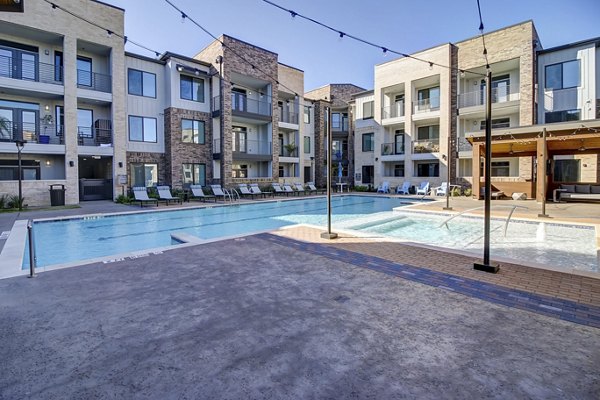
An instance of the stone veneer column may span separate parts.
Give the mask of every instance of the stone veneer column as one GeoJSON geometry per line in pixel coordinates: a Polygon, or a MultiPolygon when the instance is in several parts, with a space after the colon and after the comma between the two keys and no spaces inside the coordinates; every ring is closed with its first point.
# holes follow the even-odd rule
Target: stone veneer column
{"type": "Polygon", "coordinates": [[[122,185],[118,185],[118,175],[122,174],[127,175],[126,158],[127,158],[126,149],[127,144],[126,141],[127,136],[126,123],[125,75],[123,74],[125,62],[124,50],[122,44],[122,40],[116,38],[118,45],[112,49],[110,58],[111,64],[112,93],[113,97],[111,108],[112,114],[112,140],[114,153],[112,162],[113,174],[113,199],[121,193],[122,185]],[[118,167],[120,162],[123,167],[118,167]]]}
{"type": "Polygon", "coordinates": [[[64,127],[63,140],[65,147],[65,170],[66,185],[68,189],[66,192],[66,204],[79,204],[78,183],[78,157],[77,112],[77,38],[70,36],[63,37],[63,57],[64,79],[64,127]],[[72,168],[70,165],[71,161],[73,164],[72,168]]]}

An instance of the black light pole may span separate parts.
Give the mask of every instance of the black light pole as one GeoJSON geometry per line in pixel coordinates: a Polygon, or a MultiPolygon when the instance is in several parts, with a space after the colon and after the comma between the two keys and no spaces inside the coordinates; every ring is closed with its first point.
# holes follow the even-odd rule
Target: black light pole
{"type": "Polygon", "coordinates": [[[333,233],[331,230],[331,173],[332,164],[331,166],[332,144],[332,140],[331,127],[332,119],[331,106],[326,107],[327,113],[327,177],[327,232],[322,232],[320,236],[325,239],[334,239],[338,237],[337,233],[333,233]]]}
{"type": "MultiPolygon", "coordinates": [[[[549,218],[546,212],[546,198],[548,175],[548,163],[547,140],[547,136],[546,127],[543,130],[543,159],[545,163],[544,168],[544,173],[542,178],[543,180],[542,184],[543,188],[542,203],[542,212],[538,214],[538,217],[545,218],[549,218]]],[[[538,172],[537,176],[539,181],[540,177],[538,172]]]]}
{"type": "MultiPolygon", "coordinates": [[[[220,159],[220,183],[224,188],[225,182],[225,167],[224,163],[225,135],[224,130],[225,126],[224,119],[224,90],[223,67],[223,55],[218,55],[215,62],[219,64],[219,101],[220,115],[219,119],[220,131],[219,145],[220,159]]],[[[214,103],[213,106],[214,109],[214,103]]]]}
{"type": "Polygon", "coordinates": [[[17,148],[18,156],[18,196],[19,202],[18,207],[19,211],[22,211],[22,205],[23,201],[22,192],[22,166],[21,153],[23,149],[26,142],[22,140],[16,140],[15,144],[17,148]]]}
{"type": "Polygon", "coordinates": [[[497,273],[499,269],[499,265],[490,265],[490,230],[491,208],[491,173],[492,143],[491,131],[492,77],[491,70],[488,69],[486,81],[486,118],[485,141],[485,156],[484,173],[485,177],[484,204],[484,254],[482,263],[474,263],[474,269],[492,273],[497,273]]]}
{"type": "Polygon", "coordinates": [[[447,176],[446,199],[446,206],[442,209],[445,210],[452,210],[452,207],[450,205],[450,194],[451,184],[450,180],[451,176],[451,157],[453,150],[451,147],[451,135],[448,135],[447,146],[448,150],[447,151],[446,162],[447,160],[447,176]]]}

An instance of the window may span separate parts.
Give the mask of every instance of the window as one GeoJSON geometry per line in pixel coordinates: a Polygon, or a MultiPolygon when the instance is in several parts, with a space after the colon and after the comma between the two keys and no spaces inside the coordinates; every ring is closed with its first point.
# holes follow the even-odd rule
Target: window
{"type": "MultiPolygon", "coordinates": [[[[502,128],[506,128],[510,127],[510,118],[506,117],[508,118],[504,118],[494,119],[492,121],[492,129],[502,128]]],[[[480,123],[480,128],[481,130],[485,130],[486,126],[486,122],[487,121],[483,120],[480,123]]]]}
{"type": "Polygon", "coordinates": [[[554,182],[579,182],[580,178],[580,160],[576,159],[563,159],[561,160],[554,160],[554,169],[553,178],[554,182]]]}
{"type": "Polygon", "coordinates": [[[63,78],[63,53],[59,51],[55,51],[54,54],[54,80],[58,82],[62,82],[63,78]]]}
{"type": "Polygon", "coordinates": [[[182,99],[194,101],[199,102],[204,102],[204,80],[199,78],[182,75],[180,77],[180,98],[182,99]]]}
{"type": "Polygon", "coordinates": [[[370,152],[374,151],[374,133],[367,133],[362,135],[362,151],[365,152],[370,152]]]}
{"type": "Polygon", "coordinates": [[[440,87],[434,87],[430,88],[418,90],[417,95],[418,100],[417,107],[417,111],[424,111],[432,109],[439,109],[440,105],[440,87]]]}
{"type": "Polygon", "coordinates": [[[279,167],[279,177],[285,177],[285,170],[283,166],[281,164],[279,167]]]}
{"type": "Polygon", "coordinates": [[[157,120],[153,118],[134,116],[129,116],[129,141],[150,142],[157,142],[157,120]]]}
{"type": "Polygon", "coordinates": [[[415,171],[417,177],[439,177],[439,162],[416,162],[415,165],[416,166],[415,171]]]}
{"type": "MultiPolygon", "coordinates": [[[[22,180],[40,180],[40,162],[33,160],[21,160],[21,176],[22,180]]],[[[0,181],[13,180],[18,180],[18,160],[0,160],[0,181]]]]}
{"type": "Polygon", "coordinates": [[[311,150],[310,141],[310,137],[308,136],[304,136],[304,153],[306,154],[310,154],[311,150]]]}
{"type": "Polygon", "coordinates": [[[234,164],[232,166],[232,177],[235,178],[247,178],[248,176],[248,165],[234,164]]]}
{"type": "Polygon", "coordinates": [[[303,116],[305,125],[306,124],[310,124],[311,120],[310,119],[310,107],[306,106],[304,106],[304,114],[303,116]]]}
{"type": "Polygon", "coordinates": [[[93,122],[93,114],[92,110],[84,109],[77,109],[77,115],[78,137],[81,138],[92,138],[93,136],[92,130],[93,122]]]}
{"type": "Polygon", "coordinates": [[[491,170],[491,176],[502,177],[506,177],[510,176],[510,162],[508,161],[492,161],[491,170]]]}
{"type": "Polygon", "coordinates": [[[332,113],[332,129],[338,129],[338,131],[341,127],[341,114],[339,113],[332,113]]]}
{"type": "Polygon", "coordinates": [[[128,69],[128,93],[134,95],[149,97],[156,97],[156,75],[152,73],[145,72],[133,69],[128,69]]]}
{"type": "Polygon", "coordinates": [[[546,66],[545,69],[545,89],[561,89],[578,87],[580,83],[580,72],[579,59],[546,66]]]}
{"type": "Polygon", "coordinates": [[[396,177],[404,177],[405,173],[405,171],[404,164],[402,163],[400,164],[394,164],[394,172],[393,176],[396,177]]]}
{"type": "Polygon", "coordinates": [[[205,144],[205,125],[204,121],[193,120],[185,119],[181,119],[182,139],[183,142],[188,143],[205,144]]]}
{"type": "Polygon", "coordinates": [[[434,125],[430,126],[424,126],[418,127],[417,139],[420,141],[423,140],[439,140],[439,125],[434,125]]]}
{"type": "Polygon", "coordinates": [[[77,84],[83,86],[92,86],[92,59],[86,57],[78,56],[77,59],[77,84]]]}
{"type": "Polygon", "coordinates": [[[572,110],[558,111],[545,113],[545,122],[548,123],[562,122],[571,121],[575,121],[580,120],[580,109],[575,109],[577,110],[572,110]]]}
{"type": "Polygon", "coordinates": [[[372,165],[368,165],[366,166],[362,166],[362,173],[361,180],[363,184],[372,184],[374,179],[374,166],[372,165]]]}
{"type": "Polygon", "coordinates": [[[372,119],[373,117],[374,103],[374,101],[363,102],[363,115],[362,119],[372,119]]]}
{"type": "Polygon", "coordinates": [[[158,182],[158,164],[146,163],[135,163],[131,165],[131,187],[149,187],[156,186],[158,182]]]}
{"type": "Polygon", "coordinates": [[[206,183],[206,164],[188,163],[183,163],[182,166],[182,182],[184,187],[189,187],[191,184],[204,186],[206,183]]]}

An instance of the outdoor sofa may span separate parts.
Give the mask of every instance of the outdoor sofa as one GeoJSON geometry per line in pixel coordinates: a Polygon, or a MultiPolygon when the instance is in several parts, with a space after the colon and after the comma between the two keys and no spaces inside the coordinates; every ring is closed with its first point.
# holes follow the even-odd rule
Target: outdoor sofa
{"type": "Polygon", "coordinates": [[[600,184],[561,184],[559,188],[553,191],[553,198],[554,202],[565,201],[600,201],[600,184]]]}

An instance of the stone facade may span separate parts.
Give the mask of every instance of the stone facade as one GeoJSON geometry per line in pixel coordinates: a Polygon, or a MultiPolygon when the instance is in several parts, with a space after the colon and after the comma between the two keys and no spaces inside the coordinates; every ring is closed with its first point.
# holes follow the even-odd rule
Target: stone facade
{"type": "Polygon", "coordinates": [[[212,169],[212,119],[210,114],[206,113],[189,110],[173,108],[169,108],[164,111],[164,117],[166,173],[166,183],[170,185],[174,188],[183,188],[183,176],[182,163],[206,164],[206,181],[210,182],[213,176],[212,169]],[[205,132],[205,139],[204,144],[188,143],[182,141],[182,119],[196,120],[204,122],[205,132]]]}

